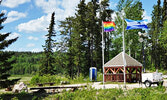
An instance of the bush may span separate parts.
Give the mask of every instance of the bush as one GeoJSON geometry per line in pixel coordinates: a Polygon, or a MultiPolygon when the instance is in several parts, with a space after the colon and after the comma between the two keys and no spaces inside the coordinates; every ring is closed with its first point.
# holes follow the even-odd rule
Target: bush
{"type": "Polygon", "coordinates": [[[79,77],[74,78],[73,80],[71,79],[68,81],[73,84],[76,83],[82,83],[89,82],[89,77],[84,77],[83,74],[80,74],[79,77]]]}
{"type": "Polygon", "coordinates": [[[37,75],[33,76],[30,82],[30,83],[34,85],[38,83],[43,83],[54,82],[56,84],[60,84],[60,81],[68,81],[68,78],[61,76],[55,75],[51,75],[48,74],[46,75],[41,76],[37,75]]]}
{"type": "Polygon", "coordinates": [[[36,84],[40,82],[40,76],[36,75],[34,76],[33,76],[30,82],[30,84],[36,84]]]}
{"type": "Polygon", "coordinates": [[[97,81],[103,81],[103,74],[101,72],[97,72],[97,81]]]}

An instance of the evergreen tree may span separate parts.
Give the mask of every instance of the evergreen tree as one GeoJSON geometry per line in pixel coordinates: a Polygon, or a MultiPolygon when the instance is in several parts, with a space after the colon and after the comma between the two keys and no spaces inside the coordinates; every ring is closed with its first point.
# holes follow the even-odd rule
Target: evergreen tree
{"type": "Polygon", "coordinates": [[[167,0],[164,0],[163,4],[162,13],[162,23],[166,21],[167,19],[167,0]]]}
{"type": "MultiPolygon", "coordinates": [[[[101,9],[100,16],[101,14],[100,19],[99,25],[100,25],[99,28],[102,29],[100,27],[102,26],[101,23],[103,21],[112,21],[112,19],[111,15],[114,11],[113,10],[109,8],[109,0],[105,0],[101,2],[101,7],[100,5],[101,9]]],[[[106,62],[110,60],[111,59],[110,54],[110,50],[112,45],[111,44],[112,40],[111,36],[112,36],[114,32],[104,32],[104,37],[103,35],[105,47],[104,50],[104,56],[105,54],[104,62],[106,62]]],[[[99,36],[101,35],[100,33],[99,36]]],[[[97,41],[100,42],[101,42],[101,41],[97,41]]],[[[97,39],[99,40],[99,38],[97,39]]],[[[100,31],[101,33],[101,30],[100,31]]]]}
{"type": "MultiPolygon", "coordinates": [[[[144,10],[142,8],[142,3],[138,1],[132,0],[120,0],[117,6],[117,11],[119,12],[116,12],[117,17],[116,18],[116,30],[114,36],[117,38],[113,39],[113,51],[116,53],[113,53],[114,56],[118,54],[118,53],[123,50],[121,50],[122,44],[122,32],[123,28],[122,26],[123,22],[121,16],[122,18],[121,12],[124,11],[125,15],[124,14],[124,18],[135,20],[141,20],[142,18],[143,12],[144,10]]],[[[125,50],[127,54],[129,51],[129,55],[130,55],[136,59],[142,61],[138,58],[140,58],[139,55],[141,55],[139,51],[140,47],[141,49],[141,43],[137,40],[139,39],[138,32],[142,30],[126,30],[126,28],[124,32],[125,36],[125,48],[126,46],[125,50]]],[[[126,25],[126,24],[125,20],[124,23],[124,29],[126,25]]]]}
{"type": "Polygon", "coordinates": [[[161,53],[161,68],[165,69],[163,68],[167,69],[167,57],[166,54],[167,56],[166,42],[165,41],[167,40],[166,35],[166,29],[167,31],[166,27],[167,23],[166,24],[167,20],[167,1],[165,0],[163,1],[162,16],[162,32],[159,39],[161,52],[160,55],[161,53]]]}
{"type": "MultiPolygon", "coordinates": [[[[12,80],[8,80],[9,75],[10,76],[7,72],[9,72],[10,69],[12,69],[12,64],[15,63],[15,60],[12,60],[11,58],[13,54],[13,53],[6,52],[2,51],[18,39],[16,38],[8,40],[6,38],[12,33],[6,33],[4,34],[0,33],[0,88],[9,86],[10,84],[14,84],[12,80]]],[[[7,18],[8,17],[4,17],[4,13],[2,11],[0,14],[0,30],[4,29],[3,28],[2,24],[7,18]]]]}
{"type": "Polygon", "coordinates": [[[72,46],[71,50],[73,51],[74,57],[74,63],[76,67],[77,71],[77,76],[79,76],[82,71],[87,68],[85,65],[84,61],[86,61],[86,59],[91,59],[89,58],[85,58],[85,47],[84,42],[86,39],[86,27],[87,23],[86,20],[87,8],[85,2],[85,0],[81,0],[80,3],[79,3],[77,8],[78,8],[76,15],[76,17],[74,21],[73,27],[73,31],[71,32],[73,32],[71,40],[72,42],[72,46]]]}
{"type": "Polygon", "coordinates": [[[150,39],[152,46],[152,47],[150,51],[151,53],[151,61],[154,67],[156,68],[160,67],[160,63],[161,61],[160,57],[161,53],[161,49],[158,40],[159,42],[159,37],[161,33],[162,25],[162,16],[161,18],[162,14],[162,9],[160,5],[161,5],[161,1],[159,0],[157,1],[157,5],[154,5],[153,9],[154,7],[154,10],[152,12],[152,22],[150,24],[150,30],[149,30],[151,41],[150,39]]]}
{"type": "Polygon", "coordinates": [[[163,47],[162,54],[163,54],[162,57],[162,61],[161,66],[163,66],[163,69],[167,69],[167,45],[166,40],[167,42],[167,37],[166,32],[167,34],[167,27],[164,27],[167,26],[167,20],[165,21],[163,26],[164,26],[162,31],[159,42],[160,42],[162,49],[163,47]]]}
{"type": "MultiPolygon", "coordinates": [[[[74,59],[74,54],[72,48],[72,42],[73,44],[72,39],[72,32],[74,17],[69,17],[64,20],[66,21],[60,21],[60,23],[59,27],[64,28],[59,32],[61,32],[62,40],[63,41],[59,44],[63,44],[61,46],[61,48],[68,47],[64,49],[66,50],[62,49],[64,50],[62,52],[60,51],[62,53],[65,51],[67,51],[67,55],[65,56],[60,56],[65,58],[61,58],[64,59],[64,62],[66,66],[65,65],[65,69],[67,69],[67,73],[69,74],[72,79],[73,79],[75,70],[74,69],[74,61],[73,63],[74,59]]],[[[58,59],[60,59],[59,57],[58,59]]]]}
{"type": "MultiPolygon", "coordinates": [[[[144,40],[141,44],[139,41],[139,37],[140,38],[138,34],[138,32],[140,32],[144,33],[145,32],[140,29],[136,30],[126,30],[125,35],[126,46],[126,50],[129,51],[129,55],[130,55],[134,58],[138,60],[143,63],[144,66],[144,58],[143,60],[144,53],[143,55],[144,51],[144,46],[145,42],[144,40]]],[[[126,2],[128,3],[126,4],[130,6],[126,8],[128,9],[125,10],[126,16],[127,19],[138,20],[142,20],[143,18],[142,16],[143,14],[144,9],[143,11],[142,7],[142,3],[138,1],[137,1],[133,3],[130,2],[126,2]],[[130,3],[133,5],[129,5],[129,3],[130,3]],[[136,13],[137,12],[139,13],[136,13]]]]}
{"type": "Polygon", "coordinates": [[[53,65],[55,61],[54,57],[53,56],[53,52],[54,42],[53,37],[56,36],[54,28],[55,22],[54,15],[55,17],[55,12],[53,12],[51,16],[51,20],[48,30],[48,34],[46,35],[47,39],[45,41],[45,45],[43,46],[44,50],[44,59],[43,57],[41,64],[42,62],[42,64],[39,71],[41,72],[39,73],[40,75],[49,74],[53,75],[55,72],[54,66],[53,65]]]}

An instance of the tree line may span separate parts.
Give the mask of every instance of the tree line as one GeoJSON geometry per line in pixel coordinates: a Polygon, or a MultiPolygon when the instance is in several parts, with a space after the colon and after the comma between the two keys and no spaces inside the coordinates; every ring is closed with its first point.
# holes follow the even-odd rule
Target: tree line
{"type": "MultiPolygon", "coordinates": [[[[143,18],[144,9],[142,7],[142,2],[135,0],[119,0],[118,4],[115,11],[110,8],[109,0],[104,0],[100,3],[97,2],[97,0],[92,0],[86,4],[85,0],[81,0],[77,7],[75,15],[68,17],[64,20],[60,21],[59,28],[62,30],[54,30],[55,21],[53,16],[56,16],[53,11],[51,18],[50,24],[48,28],[48,33],[46,36],[47,38],[43,46],[44,52],[37,53],[25,52],[15,52],[11,59],[16,60],[16,64],[12,64],[14,68],[9,72],[12,74],[33,74],[40,73],[40,75],[47,74],[57,74],[59,73],[68,75],[73,78],[81,74],[88,75],[90,67],[97,67],[98,71],[102,71],[102,33],[102,21],[115,21],[116,25],[115,31],[104,33],[104,45],[105,63],[114,57],[122,51],[122,38],[123,22],[122,17],[129,19],[136,20],[142,20],[143,18]],[[52,38],[59,35],[61,36],[61,40],[57,41],[52,38]],[[122,16],[121,11],[125,12],[125,16],[122,16]],[[114,13],[116,16],[115,18],[111,17],[114,13]],[[57,48],[54,53],[53,48],[57,48]]],[[[166,20],[167,12],[167,4],[166,0],[164,0],[162,5],[160,0],[157,0],[157,4],[153,5],[152,17],[152,21],[148,24],[149,28],[148,30],[143,30],[139,29],[133,30],[125,30],[125,49],[128,54],[139,61],[145,65],[147,69],[167,69],[167,42],[167,34],[166,36],[167,28],[165,27],[167,24],[166,20]],[[140,43],[138,38],[142,38],[138,34],[138,32],[147,33],[147,37],[145,37],[144,42],[140,43]]],[[[124,26],[126,26],[126,22],[124,22],[124,26]]]]}
{"type": "MultiPolygon", "coordinates": [[[[56,62],[60,62],[56,65],[63,68],[64,68],[71,77],[77,75],[77,76],[81,73],[88,75],[89,69],[91,67],[97,67],[98,71],[102,69],[102,53],[101,42],[102,38],[101,34],[102,30],[102,21],[114,21],[116,24],[116,29],[112,32],[104,33],[105,50],[105,63],[122,51],[122,32],[123,28],[122,23],[123,25],[122,17],[129,19],[136,20],[141,20],[145,17],[143,16],[144,10],[142,7],[142,2],[135,0],[119,0],[116,10],[109,9],[110,3],[109,5],[109,0],[103,0],[100,4],[95,1],[97,0],[92,0],[86,4],[85,0],[81,0],[77,7],[77,11],[74,16],[67,17],[64,21],[60,21],[59,27],[61,28],[60,34],[62,37],[62,41],[57,43],[56,44],[58,54],[56,62]],[[112,16],[115,12],[116,16],[113,20],[111,16],[112,16]],[[124,16],[121,15],[121,11],[125,12],[124,16]]],[[[148,23],[149,29],[147,30],[135,29],[137,30],[125,30],[125,49],[128,54],[142,63],[147,69],[155,71],[155,69],[167,69],[167,46],[166,23],[165,24],[167,13],[167,1],[165,0],[163,2],[163,4],[161,4],[160,0],[157,0],[157,4],[153,5],[152,18],[152,22],[148,23]],[[143,36],[140,37],[138,34],[139,32],[143,33],[147,33],[145,37],[143,36]],[[142,42],[138,42],[141,37],[145,40],[142,42]]],[[[124,22],[124,27],[126,26],[126,22],[124,22]]]]}

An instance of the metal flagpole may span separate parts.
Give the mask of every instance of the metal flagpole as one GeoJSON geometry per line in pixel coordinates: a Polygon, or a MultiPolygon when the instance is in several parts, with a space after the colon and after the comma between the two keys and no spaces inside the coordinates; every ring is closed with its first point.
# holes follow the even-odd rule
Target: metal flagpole
{"type": "MultiPolygon", "coordinates": [[[[124,12],[122,12],[122,19],[123,23],[122,21],[123,25],[122,23],[123,27],[123,33],[122,31],[123,40],[123,56],[124,70],[124,88],[126,88],[126,77],[125,73],[126,75],[125,70],[126,66],[125,55],[125,43],[124,30],[124,14],[123,16],[124,12]]],[[[123,9],[123,11],[124,11],[124,10],[123,9]]]]}
{"type": "Polygon", "coordinates": [[[104,34],[103,25],[103,20],[102,23],[102,63],[103,75],[103,90],[105,88],[104,79],[104,43],[103,32],[104,34]]]}
{"type": "MultiPolygon", "coordinates": [[[[102,22],[102,63],[103,75],[103,89],[105,89],[104,78],[104,40],[103,35],[104,31],[103,26],[103,19],[102,22]]],[[[102,0],[99,0],[100,6],[100,11],[102,11],[102,8],[101,5],[102,7],[101,2],[102,0]]]]}

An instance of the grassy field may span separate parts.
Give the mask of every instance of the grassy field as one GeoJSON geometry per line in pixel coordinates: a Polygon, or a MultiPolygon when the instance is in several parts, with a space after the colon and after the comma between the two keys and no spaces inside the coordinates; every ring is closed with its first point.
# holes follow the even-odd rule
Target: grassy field
{"type": "Polygon", "coordinates": [[[26,84],[30,84],[30,80],[32,79],[32,76],[28,75],[13,75],[9,77],[9,79],[13,79],[22,78],[18,81],[20,82],[24,82],[26,84]]]}
{"type": "Polygon", "coordinates": [[[166,89],[165,87],[158,87],[154,88],[144,88],[146,89],[140,88],[130,90],[114,89],[103,89],[97,90],[92,88],[80,90],[73,92],[67,91],[69,92],[64,92],[60,94],[57,94],[49,96],[44,98],[44,100],[52,100],[50,99],[59,100],[166,100],[167,96],[166,89]]]}
{"type": "MultiPolygon", "coordinates": [[[[166,88],[161,86],[161,87],[142,88],[138,88],[130,90],[116,89],[117,88],[111,89],[101,89],[97,90],[93,88],[90,87],[86,89],[78,90],[77,90],[73,92],[69,91],[65,91],[65,90],[61,93],[54,94],[50,93],[44,93],[46,92],[40,93],[26,93],[24,92],[20,93],[4,92],[4,89],[1,89],[0,92],[0,99],[5,100],[22,100],[24,97],[24,100],[62,100],[166,100],[167,96],[167,90],[166,88]]],[[[20,81],[22,81],[27,84],[29,84],[31,79],[32,79],[32,76],[28,76],[14,75],[16,76],[11,76],[10,79],[22,78],[21,79],[20,81]]],[[[104,84],[121,84],[123,83],[114,82],[116,83],[110,82],[104,84]]],[[[30,87],[30,85],[27,86],[30,87]]],[[[76,82],[78,82],[77,80],[76,82]]],[[[31,87],[33,87],[32,85],[31,87]]]]}
{"type": "Polygon", "coordinates": [[[8,93],[2,94],[0,95],[0,99],[5,100],[41,100],[166,100],[167,96],[167,92],[166,88],[161,86],[161,87],[142,88],[138,88],[130,90],[124,90],[120,88],[121,89],[112,88],[114,89],[100,89],[98,90],[93,88],[89,88],[80,90],[73,91],[75,92],[69,91],[65,91],[65,90],[61,93],[56,93],[56,94],[40,92],[38,93],[27,93],[21,92],[23,93],[18,93],[12,94],[14,93],[8,93]]]}

